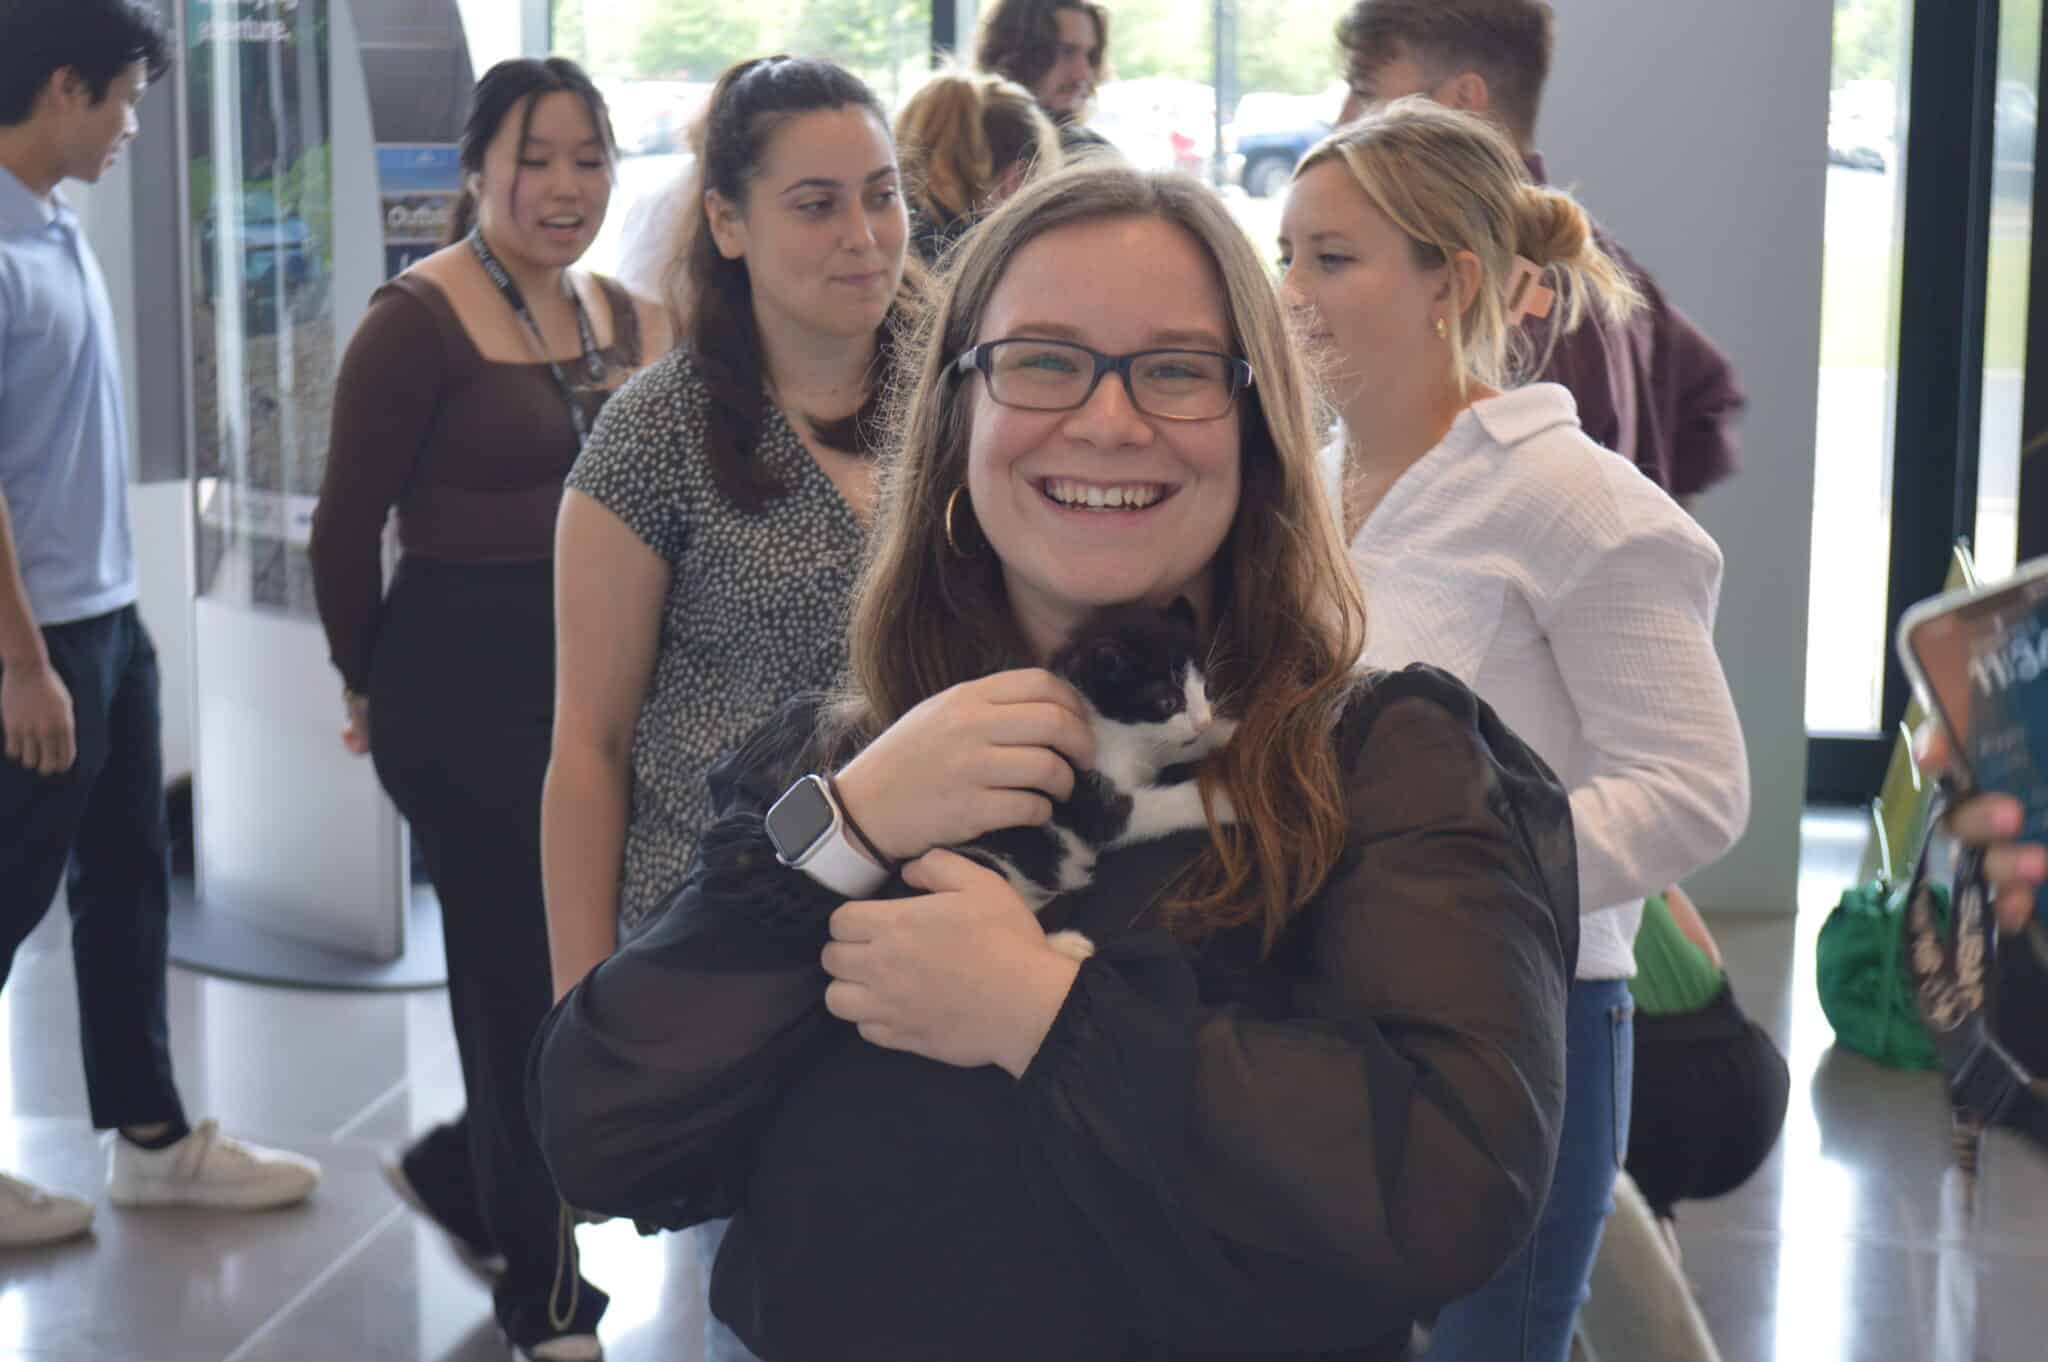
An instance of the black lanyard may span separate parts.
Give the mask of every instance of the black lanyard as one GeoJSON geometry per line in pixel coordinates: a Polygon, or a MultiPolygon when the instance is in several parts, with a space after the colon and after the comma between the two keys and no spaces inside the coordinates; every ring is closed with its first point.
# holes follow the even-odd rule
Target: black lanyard
{"type": "MultiPolygon", "coordinates": [[[[561,366],[549,353],[546,340],[518,287],[477,230],[473,230],[467,241],[486,274],[533,337],[568,410],[577,433],[579,451],[587,441],[589,432],[587,418],[561,366]]],[[[604,378],[604,366],[590,322],[580,297],[564,273],[564,284],[575,311],[585,371],[594,384],[604,378]]]]}

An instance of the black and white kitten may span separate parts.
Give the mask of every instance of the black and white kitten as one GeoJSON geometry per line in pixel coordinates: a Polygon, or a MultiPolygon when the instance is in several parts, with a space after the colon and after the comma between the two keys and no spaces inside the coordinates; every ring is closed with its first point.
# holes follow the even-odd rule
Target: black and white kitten
{"type": "MultiPolygon", "coordinates": [[[[1056,804],[1049,825],[996,830],[957,850],[1001,873],[1036,912],[1060,894],[1087,887],[1100,853],[1206,825],[1207,821],[1193,767],[1228,741],[1237,724],[1216,714],[1208,693],[1195,615],[1189,603],[1181,599],[1166,611],[1142,606],[1110,606],[1090,618],[1049,661],[1048,669],[1072,685],[1084,699],[1097,748],[1094,769],[1078,772],[1072,798],[1056,804]]],[[[1047,938],[1056,949],[1078,960],[1093,955],[1094,945],[1081,933],[1061,930],[1047,938]]],[[[1231,823],[1235,812],[1220,791],[1215,798],[1218,821],[1231,823]]]]}

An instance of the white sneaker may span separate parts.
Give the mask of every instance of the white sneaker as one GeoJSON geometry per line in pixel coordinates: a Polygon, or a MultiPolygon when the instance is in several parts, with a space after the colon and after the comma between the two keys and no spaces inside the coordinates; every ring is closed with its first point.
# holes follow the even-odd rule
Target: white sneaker
{"type": "Polygon", "coordinates": [[[109,1162],[108,1185],[110,1201],[122,1207],[179,1205],[248,1210],[288,1206],[304,1200],[320,1182],[319,1164],[298,1155],[246,1143],[220,1133],[215,1120],[201,1121],[185,1138],[161,1151],[147,1150],[114,1133],[109,1162]]]}
{"type": "Polygon", "coordinates": [[[17,1247],[54,1243],[84,1234],[90,1228],[95,1208],[89,1203],[74,1197],[46,1192],[25,1181],[0,1173],[0,1247],[17,1247]]]}

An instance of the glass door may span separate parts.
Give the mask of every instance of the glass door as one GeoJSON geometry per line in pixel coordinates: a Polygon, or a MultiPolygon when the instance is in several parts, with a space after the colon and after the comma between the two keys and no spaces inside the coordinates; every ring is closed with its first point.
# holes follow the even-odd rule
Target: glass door
{"type": "Polygon", "coordinates": [[[1886,603],[1905,175],[1903,125],[1909,86],[1911,0],[1836,0],[1834,58],[1829,103],[1820,371],[1816,428],[1813,542],[1805,713],[1809,732],[1872,735],[1881,727],[1886,632],[1886,603]]]}
{"type": "Polygon", "coordinates": [[[2038,122],[2043,14],[2041,0],[2001,0],[1991,123],[1991,191],[1976,508],[1975,554],[1980,578],[1989,582],[2010,574],[2020,555],[2019,512],[2022,450],[2027,441],[2024,414],[2028,358],[2029,294],[2036,223],[2036,179],[2039,151],[2038,122]]]}
{"type": "Polygon", "coordinates": [[[1906,607],[1941,589],[1954,546],[1969,542],[1992,574],[2009,571],[2020,541],[2016,418],[2022,307],[2012,301],[2014,278],[2025,278],[2031,216],[2020,210],[2020,185],[2032,186],[2031,152],[2023,169],[2015,129],[2031,126],[2033,84],[2010,74],[2038,52],[2040,0],[1968,0],[1940,7],[1906,0],[1837,0],[1828,144],[1830,160],[1807,703],[1810,800],[1860,804],[1877,791],[1895,742],[1909,687],[1892,651],[1892,635],[1906,607]],[[1882,192],[1852,182],[1854,175],[1890,180],[1882,192]]]}

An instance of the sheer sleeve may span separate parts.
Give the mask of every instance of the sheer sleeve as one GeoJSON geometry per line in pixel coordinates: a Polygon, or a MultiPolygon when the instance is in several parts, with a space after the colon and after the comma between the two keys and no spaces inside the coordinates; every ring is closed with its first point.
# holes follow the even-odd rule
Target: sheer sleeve
{"type": "Polygon", "coordinates": [[[1160,931],[1111,943],[1086,964],[1023,1082],[1032,1172],[1131,1291],[1137,1328],[1178,1346],[1256,1352],[1337,1350],[1468,1293],[1487,1279],[1532,1230],[1549,1183],[1563,1110],[1565,998],[1577,948],[1577,898],[1569,808],[1559,783],[1468,691],[1440,673],[1414,668],[1379,682],[1347,727],[1351,845],[1327,887],[1287,931],[1265,967],[1286,972],[1292,1002],[1278,1010],[1204,1006],[1189,953],[1160,931]]]}
{"type": "Polygon", "coordinates": [[[751,1163],[749,1153],[786,1081],[835,1022],[822,1006],[826,977],[819,960],[839,897],[777,861],[765,831],[764,812],[807,765],[821,702],[810,696],[787,704],[710,775],[715,816],[685,881],[650,928],[596,968],[549,1013],[535,1039],[529,1093],[536,1133],[564,1197],[578,1207],[672,1228],[734,1214],[751,1163]]]}

